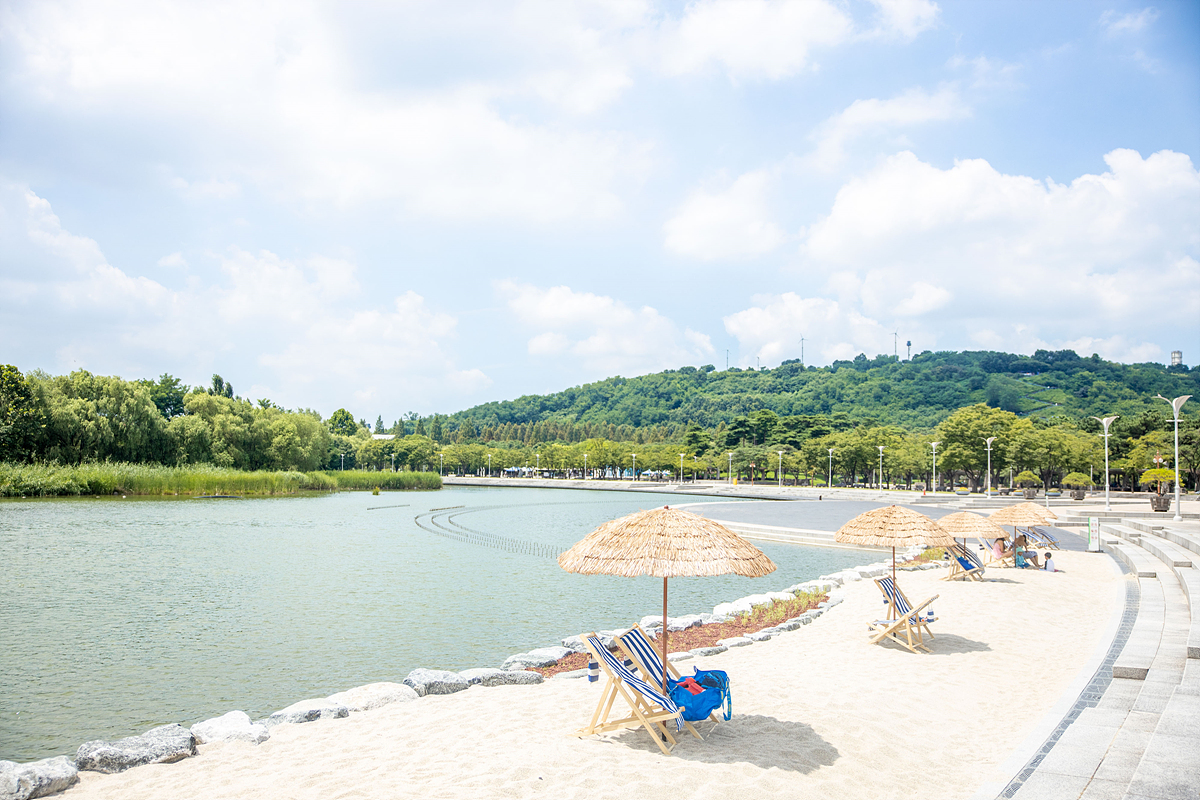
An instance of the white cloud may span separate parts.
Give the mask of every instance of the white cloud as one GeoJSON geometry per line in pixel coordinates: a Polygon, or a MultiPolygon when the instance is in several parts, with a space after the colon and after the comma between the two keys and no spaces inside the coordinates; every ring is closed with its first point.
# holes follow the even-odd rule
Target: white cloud
{"type": "Polygon", "coordinates": [[[183,269],[187,269],[188,263],[182,253],[177,251],[162,257],[156,262],[159,266],[183,269]]]}
{"type": "Polygon", "coordinates": [[[825,169],[830,169],[840,165],[844,159],[846,146],[853,138],[873,133],[886,133],[894,128],[968,117],[971,112],[969,106],[963,101],[956,87],[948,85],[931,94],[920,88],[911,89],[895,97],[885,100],[874,98],[856,101],[841,112],[825,121],[814,134],[817,144],[814,152],[804,159],[805,163],[825,169]]]}
{"type": "MultiPolygon", "coordinates": [[[[236,248],[216,257],[222,280],[192,283],[177,291],[110,265],[97,242],[64,229],[48,202],[23,186],[0,182],[0,244],[6,256],[0,264],[0,341],[6,344],[0,358],[60,371],[79,368],[137,378],[167,370],[195,381],[217,371],[286,405],[319,407],[329,412],[353,398],[371,408],[424,407],[453,403],[488,386],[491,380],[478,369],[458,369],[451,354],[457,319],[431,307],[412,290],[382,303],[361,291],[353,262],[320,256],[292,262],[266,250],[255,254],[236,248]]],[[[158,260],[168,267],[186,263],[178,252],[158,260]]]]}
{"type": "Polygon", "coordinates": [[[688,5],[682,17],[677,22],[665,24],[661,47],[664,69],[670,74],[684,74],[702,71],[713,64],[719,65],[734,79],[780,79],[797,73],[807,66],[810,49],[838,45],[850,39],[854,31],[853,20],[835,4],[824,0],[699,0],[688,5]]]}
{"type": "Polygon", "coordinates": [[[762,255],[773,251],[787,239],[786,233],[773,221],[769,198],[775,179],[764,170],[742,174],[726,189],[717,191],[697,190],[691,194],[664,227],[664,245],[669,252],[704,260],[735,259],[762,255]]]}
{"type": "Polygon", "coordinates": [[[801,251],[804,275],[825,276],[823,293],[837,300],[789,295],[756,299],[756,306],[726,318],[726,328],[744,347],[766,359],[793,351],[790,340],[807,334],[819,353],[891,351],[879,333],[899,329],[902,338],[926,338],[922,350],[957,325],[979,345],[1026,353],[1041,347],[1076,347],[1111,358],[1163,358],[1163,347],[1147,342],[1147,314],[1153,314],[1155,331],[1173,341],[1196,339],[1200,317],[1200,175],[1186,155],[1165,151],[1144,158],[1132,150],[1115,150],[1105,157],[1109,172],[1081,176],[1067,185],[999,173],[983,160],[966,160],[942,170],[903,152],[844,185],[827,216],[809,228],[801,251]]]}
{"type": "Polygon", "coordinates": [[[690,329],[680,330],[676,324],[649,306],[634,309],[611,297],[576,291],[566,286],[544,288],[503,279],[494,283],[495,288],[519,323],[534,333],[528,341],[527,350],[532,356],[561,358],[574,365],[581,364],[595,374],[633,376],[708,359],[714,351],[708,336],[690,329]]]}
{"type": "Polygon", "coordinates": [[[1103,12],[1100,18],[1100,24],[1109,36],[1130,33],[1138,33],[1147,28],[1158,19],[1158,11],[1152,7],[1147,7],[1135,13],[1120,14],[1112,9],[1103,12]]]}
{"type": "Polygon", "coordinates": [[[928,0],[871,0],[878,8],[882,32],[895,34],[907,39],[912,39],[925,30],[932,28],[936,23],[940,10],[937,4],[928,0]]]}

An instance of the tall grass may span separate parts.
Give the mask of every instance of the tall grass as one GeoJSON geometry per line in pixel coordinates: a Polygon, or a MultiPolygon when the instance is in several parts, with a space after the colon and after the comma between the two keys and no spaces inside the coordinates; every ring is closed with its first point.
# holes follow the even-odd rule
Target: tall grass
{"type": "Polygon", "coordinates": [[[437,473],[331,472],[263,471],[245,471],[202,465],[175,467],[140,464],[104,462],[69,465],[0,463],[0,497],[95,495],[123,494],[130,495],[210,495],[214,494],[267,495],[293,494],[302,491],[330,491],[351,489],[430,490],[440,489],[441,481],[437,473]]]}

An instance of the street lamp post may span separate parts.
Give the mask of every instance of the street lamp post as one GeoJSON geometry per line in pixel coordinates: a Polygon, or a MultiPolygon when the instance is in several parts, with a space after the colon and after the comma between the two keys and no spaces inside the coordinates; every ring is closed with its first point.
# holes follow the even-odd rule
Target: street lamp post
{"type": "Polygon", "coordinates": [[[987,458],[986,496],[991,497],[990,483],[991,471],[991,460],[990,460],[992,449],[991,445],[995,441],[997,437],[989,437],[984,440],[986,444],[987,458]]]}
{"type": "Polygon", "coordinates": [[[584,462],[583,479],[587,481],[587,458],[588,454],[586,452],[584,455],[584,462]]]}
{"type": "Polygon", "coordinates": [[[936,493],[937,489],[937,474],[936,451],[936,446],[942,442],[931,442],[931,446],[933,451],[933,478],[932,482],[933,492],[936,493]]]}
{"type": "Polygon", "coordinates": [[[631,452],[632,462],[632,468],[633,478],[636,482],[637,479],[636,466],[636,454],[631,452]]]}
{"type": "Polygon", "coordinates": [[[877,479],[877,488],[882,491],[882,480],[883,476],[882,463],[883,453],[886,446],[877,446],[879,451],[879,473],[877,479]]]}
{"type": "Polygon", "coordinates": [[[439,453],[439,475],[442,475],[443,471],[444,461],[444,453],[439,453]]]}
{"type": "Polygon", "coordinates": [[[684,480],[684,471],[683,464],[684,454],[680,454],[680,461],[679,482],[681,486],[684,480]]]}
{"type": "Polygon", "coordinates": [[[1104,433],[1100,435],[1104,438],[1105,448],[1105,511],[1111,511],[1109,495],[1109,443],[1108,441],[1110,434],[1109,428],[1111,424],[1120,415],[1114,415],[1106,418],[1092,417],[1102,424],[1104,433]]]}
{"type": "Polygon", "coordinates": [[[782,459],[783,451],[777,451],[779,458],[779,467],[778,484],[781,488],[782,484],[782,459]]]}
{"type": "Polygon", "coordinates": [[[340,469],[344,472],[344,453],[342,453],[341,455],[340,453],[341,459],[341,465],[340,469]]]}
{"type": "Polygon", "coordinates": [[[490,452],[488,455],[488,470],[487,477],[491,478],[490,477],[490,471],[492,458],[492,454],[490,452]]]}
{"type": "Polygon", "coordinates": [[[1155,396],[1169,403],[1172,407],[1174,414],[1174,441],[1175,457],[1174,461],[1175,481],[1175,513],[1173,520],[1177,522],[1182,521],[1180,502],[1179,457],[1179,418],[1181,407],[1192,395],[1186,395],[1170,400],[1160,395],[1155,396]]]}
{"type": "Polygon", "coordinates": [[[832,489],[832,456],[835,448],[828,448],[829,462],[829,476],[828,481],[827,488],[832,489]]]}
{"type": "Polygon", "coordinates": [[[698,459],[698,455],[693,455],[694,464],[693,471],[693,483],[695,484],[697,479],[698,459]]]}
{"type": "Polygon", "coordinates": [[[729,467],[727,475],[727,479],[731,485],[733,479],[732,472],[732,452],[728,451],[727,453],[729,461],[729,467]]]}
{"type": "Polygon", "coordinates": [[[395,453],[391,454],[392,468],[392,472],[395,472],[395,453]]]}
{"type": "Polygon", "coordinates": [[[540,452],[535,451],[535,470],[540,476],[540,452]]]}

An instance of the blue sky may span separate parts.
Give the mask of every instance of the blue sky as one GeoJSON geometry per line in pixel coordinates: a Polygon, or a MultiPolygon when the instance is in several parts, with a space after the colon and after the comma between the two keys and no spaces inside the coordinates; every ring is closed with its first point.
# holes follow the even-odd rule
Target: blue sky
{"type": "Polygon", "coordinates": [[[169,372],[195,385],[220,372],[241,395],[329,413],[342,405],[368,419],[438,411],[686,365],[774,366],[803,352],[808,364],[893,351],[894,333],[915,350],[1071,348],[1120,361],[1166,361],[1174,348],[1192,365],[1200,355],[1200,8],[1196,3],[703,0],[699,2],[410,2],[405,4],[38,2],[0,8],[0,361],[60,374],[77,368],[134,378],[169,372]]]}

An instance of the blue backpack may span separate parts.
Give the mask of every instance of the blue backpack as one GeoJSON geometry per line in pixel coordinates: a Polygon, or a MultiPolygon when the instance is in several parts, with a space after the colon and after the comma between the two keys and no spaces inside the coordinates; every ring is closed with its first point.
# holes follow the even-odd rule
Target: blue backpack
{"type": "Polygon", "coordinates": [[[704,688],[699,694],[693,694],[686,688],[681,685],[682,681],[669,680],[668,685],[671,698],[683,711],[683,719],[692,722],[704,720],[716,709],[724,707],[723,715],[725,720],[731,719],[732,707],[728,675],[724,670],[703,670],[695,668],[694,680],[704,688]]]}

